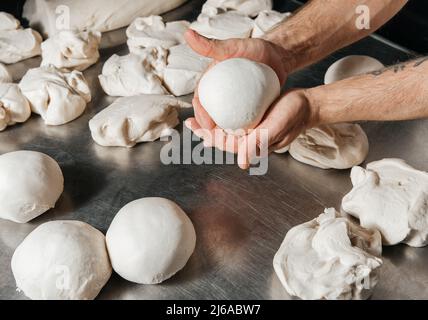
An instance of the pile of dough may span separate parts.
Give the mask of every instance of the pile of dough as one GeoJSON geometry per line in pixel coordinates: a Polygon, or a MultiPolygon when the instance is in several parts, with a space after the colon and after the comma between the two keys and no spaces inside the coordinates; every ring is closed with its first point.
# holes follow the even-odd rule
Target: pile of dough
{"type": "Polygon", "coordinates": [[[232,11],[237,11],[241,13],[251,17],[255,17],[262,11],[267,10],[271,10],[273,6],[272,0],[207,0],[202,8],[202,13],[209,16],[213,16],[223,12],[232,11]]]}
{"type": "Polygon", "coordinates": [[[83,71],[98,61],[100,55],[98,50],[101,39],[101,33],[97,32],[83,32],[64,30],[44,41],[41,46],[42,52],[42,66],[52,65],[60,69],[73,69],[83,71]]]}
{"type": "Polygon", "coordinates": [[[260,38],[273,29],[288,18],[292,14],[288,12],[283,13],[272,10],[267,10],[260,12],[254,22],[254,27],[252,33],[252,38],[260,38]]]}
{"type": "Polygon", "coordinates": [[[254,25],[254,21],[245,15],[240,13],[237,11],[230,11],[212,16],[204,14],[200,14],[195,22],[194,21],[189,27],[204,36],[210,38],[222,40],[233,38],[250,38],[254,25]]]}
{"type": "Polygon", "coordinates": [[[29,101],[33,112],[41,115],[47,125],[61,125],[71,121],[77,118],[84,112],[87,103],[91,102],[91,94],[87,83],[82,73],[75,70],[71,72],[63,72],[52,66],[30,69],[22,79],[19,85],[22,92],[29,101]]]}
{"type": "Polygon", "coordinates": [[[95,298],[111,276],[112,270],[105,244],[105,236],[99,231],[86,223],[78,221],[52,221],[41,225],[28,235],[15,251],[13,255],[11,265],[18,289],[22,290],[26,296],[34,300],[91,300],[95,298]]]}
{"type": "Polygon", "coordinates": [[[273,261],[275,271],[287,291],[290,295],[299,297],[303,299],[365,299],[369,297],[378,280],[379,273],[382,262],[380,258],[382,249],[381,242],[381,236],[377,230],[367,230],[355,224],[346,218],[340,217],[333,207],[324,211],[318,218],[292,228],[287,234],[273,261]]]}
{"type": "Polygon", "coordinates": [[[148,16],[150,17],[138,18],[130,25],[126,31],[126,34],[128,38],[127,44],[131,53],[139,54],[142,49],[150,47],[161,47],[166,49],[179,44],[185,43],[184,34],[189,27],[190,23],[184,20],[164,23],[163,18],[159,16],[148,16]]]}
{"type": "Polygon", "coordinates": [[[198,82],[203,73],[208,67],[212,59],[200,55],[195,52],[186,44],[182,44],[170,48],[166,67],[163,71],[163,81],[165,86],[169,92],[176,96],[186,95],[194,92],[198,82]]]}
{"type": "Polygon", "coordinates": [[[13,82],[13,78],[12,76],[5,65],[1,63],[0,64],[0,83],[9,83],[13,82]]]}
{"type": "Polygon", "coordinates": [[[130,281],[142,284],[158,284],[171,277],[184,267],[194,250],[196,241],[196,235],[192,222],[181,208],[172,201],[162,198],[144,198],[132,202],[123,207],[114,218],[107,232],[106,238],[108,250],[113,268],[120,276],[130,281]]]}
{"type": "Polygon", "coordinates": [[[329,84],[351,77],[379,70],[385,67],[381,62],[371,57],[360,55],[350,55],[339,60],[332,64],[328,69],[325,75],[324,83],[329,84]]]}
{"type": "Polygon", "coordinates": [[[12,64],[41,54],[41,50],[40,45],[42,41],[42,37],[35,31],[29,28],[25,29],[22,28],[19,21],[9,14],[4,12],[0,12],[0,63],[12,64]]]}
{"type": "Polygon", "coordinates": [[[167,54],[166,49],[154,48],[147,48],[138,55],[132,53],[124,56],[114,55],[107,60],[103,66],[102,73],[99,77],[100,84],[105,92],[111,96],[132,96],[142,94],[166,94],[166,91],[163,86],[160,76],[166,64],[167,54]]]}
{"type": "Polygon", "coordinates": [[[420,247],[428,244],[428,173],[413,168],[400,159],[386,159],[369,163],[366,169],[359,167],[354,167],[351,172],[351,177],[353,188],[343,199],[342,204],[343,210],[359,219],[363,227],[378,229],[382,235],[383,243],[387,245],[394,245],[400,243],[405,243],[411,246],[420,247]]]}
{"type": "Polygon", "coordinates": [[[29,21],[31,26],[36,27],[41,30],[44,35],[51,36],[60,31],[56,27],[65,27],[56,22],[69,19],[69,24],[66,29],[82,31],[90,30],[104,32],[121,28],[129,25],[136,17],[162,14],[179,6],[186,2],[186,0],[141,0],[137,1],[123,0],[95,0],[91,1],[81,0],[26,0],[23,11],[23,17],[29,21]]]}
{"type": "Polygon", "coordinates": [[[0,218],[10,220],[19,223],[26,223],[50,209],[54,207],[63,190],[64,179],[60,168],[56,161],[42,153],[30,151],[17,151],[4,154],[0,156],[0,218]]]}
{"type": "Polygon", "coordinates": [[[140,142],[153,141],[161,137],[171,135],[171,129],[179,124],[177,108],[184,107],[191,107],[191,105],[171,96],[161,95],[141,95],[139,96],[125,97],[117,99],[114,103],[101,111],[90,120],[89,125],[94,141],[103,146],[113,146],[132,147],[140,142]]]}
{"type": "Polygon", "coordinates": [[[30,106],[27,100],[22,93],[17,84],[9,83],[0,83],[0,131],[2,131],[8,126],[27,121],[31,114],[30,106]]]}
{"type": "Polygon", "coordinates": [[[259,124],[268,108],[280,94],[280,84],[277,75],[269,66],[242,58],[234,58],[220,62],[204,74],[199,83],[199,98],[202,105],[217,125],[222,128],[228,130],[232,133],[237,129],[245,130],[254,128],[259,124]]]}
{"type": "Polygon", "coordinates": [[[293,158],[303,163],[324,169],[348,169],[363,162],[368,154],[369,146],[368,139],[364,131],[358,124],[340,123],[341,124],[324,125],[309,129],[300,135],[291,143],[289,151],[293,158]]]}

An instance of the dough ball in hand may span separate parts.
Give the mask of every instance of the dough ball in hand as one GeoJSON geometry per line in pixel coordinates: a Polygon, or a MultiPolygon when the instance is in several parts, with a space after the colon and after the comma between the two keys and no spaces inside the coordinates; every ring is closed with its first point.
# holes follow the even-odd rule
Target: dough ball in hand
{"type": "Polygon", "coordinates": [[[123,207],[114,218],[107,232],[106,238],[109,255],[114,269],[120,276],[130,281],[141,284],[158,284],[171,277],[184,267],[195,248],[196,236],[192,222],[178,205],[171,201],[163,198],[143,198],[132,202],[123,207]]]}
{"type": "Polygon", "coordinates": [[[61,169],[55,160],[42,153],[30,151],[17,151],[4,154],[0,156],[0,218],[10,220],[19,223],[25,223],[40,215],[53,207],[63,191],[63,187],[64,181],[61,169]]]}
{"type": "Polygon", "coordinates": [[[276,74],[269,66],[246,59],[238,58],[234,58],[218,63],[204,74],[200,81],[198,90],[200,102],[217,125],[231,133],[235,133],[238,130],[246,130],[255,128],[260,122],[270,106],[280,94],[280,83],[276,74]]]}
{"type": "Polygon", "coordinates": [[[19,289],[23,291],[26,296],[34,300],[91,300],[95,298],[111,276],[112,271],[105,243],[105,236],[99,231],[86,223],[78,221],[52,221],[41,225],[28,235],[15,251],[11,263],[12,271],[19,289]]]}
{"type": "Polygon", "coordinates": [[[363,228],[344,217],[340,217],[334,208],[330,208],[314,220],[297,226],[288,231],[279,249],[274,258],[273,264],[276,273],[284,287],[290,295],[312,300],[321,299],[336,300],[351,299],[356,300],[368,298],[377,283],[382,262],[380,258],[382,249],[381,242],[381,236],[377,230],[368,230],[363,228]]]}

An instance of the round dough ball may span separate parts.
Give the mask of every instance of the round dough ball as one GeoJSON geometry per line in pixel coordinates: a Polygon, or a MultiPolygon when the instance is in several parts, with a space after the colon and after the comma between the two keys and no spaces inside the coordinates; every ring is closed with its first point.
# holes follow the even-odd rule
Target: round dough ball
{"type": "Polygon", "coordinates": [[[108,250],[113,268],[119,275],[130,281],[142,284],[155,284],[160,283],[172,276],[184,267],[195,248],[196,236],[192,222],[178,205],[171,201],[163,198],[143,198],[132,202],[123,207],[114,218],[107,232],[106,238],[108,250]]]}
{"type": "Polygon", "coordinates": [[[104,235],[99,231],[86,223],[78,221],[52,221],[41,225],[28,235],[15,251],[11,263],[12,271],[19,289],[23,291],[26,296],[34,300],[91,300],[95,298],[111,276],[112,270],[106,248],[104,235]]]}
{"type": "Polygon", "coordinates": [[[42,153],[31,151],[17,151],[4,154],[0,156],[0,218],[10,220],[19,223],[25,223],[40,215],[53,207],[63,191],[64,179],[60,168],[56,161],[50,157],[42,153]]]}
{"type": "Polygon", "coordinates": [[[328,69],[325,75],[325,84],[330,84],[334,82],[339,81],[351,77],[375,71],[384,68],[383,64],[374,58],[368,56],[360,55],[350,55],[339,60],[332,64],[328,69]]]}
{"type": "Polygon", "coordinates": [[[200,81],[198,90],[200,102],[211,117],[218,126],[231,132],[241,129],[245,130],[254,128],[259,124],[268,108],[280,94],[280,83],[276,74],[269,66],[242,58],[234,58],[219,63],[205,73],[200,81]]]}

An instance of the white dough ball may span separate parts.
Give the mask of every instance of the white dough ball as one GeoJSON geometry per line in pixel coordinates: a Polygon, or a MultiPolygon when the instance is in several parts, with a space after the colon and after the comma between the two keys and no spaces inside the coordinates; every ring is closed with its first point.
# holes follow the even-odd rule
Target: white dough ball
{"type": "Polygon", "coordinates": [[[107,246],[113,268],[121,277],[133,282],[143,284],[155,284],[160,283],[172,276],[184,267],[195,248],[196,236],[192,222],[178,205],[171,201],[163,198],[143,198],[129,203],[120,210],[111,223],[106,236],[107,246]]]}
{"type": "Polygon", "coordinates": [[[374,58],[368,56],[360,55],[350,55],[339,60],[332,64],[328,69],[325,75],[324,83],[328,84],[348,78],[379,70],[385,67],[383,64],[374,58]]]}
{"type": "Polygon", "coordinates": [[[251,129],[257,126],[270,106],[280,94],[280,83],[276,74],[269,66],[249,60],[240,58],[233,58],[219,63],[205,73],[200,81],[199,88],[199,98],[202,105],[217,125],[222,128],[227,130],[234,131],[240,129],[251,129]]]}
{"type": "Polygon", "coordinates": [[[64,179],[60,168],[56,161],[50,157],[42,153],[31,151],[17,151],[4,154],[0,156],[0,218],[7,219],[19,223],[25,223],[40,215],[53,207],[63,191],[64,179]]]}
{"type": "Polygon", "coordinates": [[[12,258],[11,266],[18,288],[23,291],[26,296],[34,300],[92,300],[97,296],[110,277],[112,271],[105,243],[105,237],[101,232],[86,223],[78,221],[52,221],[41,225],[26,237],[16,250],[12,258]]]}

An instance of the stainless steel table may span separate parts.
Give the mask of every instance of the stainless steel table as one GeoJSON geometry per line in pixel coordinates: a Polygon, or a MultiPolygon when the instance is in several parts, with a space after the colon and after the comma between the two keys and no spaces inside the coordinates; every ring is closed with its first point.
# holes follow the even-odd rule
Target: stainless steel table
{"type": "MultiPolygon", "coordinates": [[[[0,154],[16,150],[38,150],[51,156],[59,162],[65,177],[65,190],[55,208],[28,224],[17,224],[0,219],[0,299],[25,299],[24,295],[17,291],[10,267],[10,261],[14,250],[28,233],[43,222],[59,219],[77,219],[87,222],[105,232],[117,211],[128,202],[141,197],[158,196],[174,200],[186,211],[194,223],[197,234],[197,248],[185,268],[174,277],[160,285],[139,285],[128,282],[114,274],[100,295],[99,299],[290,299],[276,277],[272,265],[273,257],[287,231],[292,227],[316,217],[326,206],[339,208],[341,199],[351,188],[349,171],[322,170],[299,163],[287,155],[271,155],[269,159],[269,172],[262,176],[251,176],[234,165],[163,165],[159,159],[159,152],[165,142],[144,143],[132,149],[100,147],[92,141],[87,121],[115,99],[104,96],[97,79],[103,63],[112,53],[126,54],[126,46],[122,44],[102,50],[103,61],[85,72],[93,93],[93,99],[83,116],[67,125],[56,127],[46,127],[39,116],[34,116],[25,124],[12,127],[0,134],[0,154]]],[[[373,299],[428,299],[428,248],[417,249],[399,245],[384,249],[384,264],[381,280],[374,292],[373,299]]],[[[401,157],[418,169],[428,170],[428,120],[391,123],[370,123],[362,124],[370,139],[370,152],[366,162],[389,157],[401,157]]],[[[408,59],[412,54],[377,39],[369,37],[335,54],[316,65],[291,76],[287,85],[291,87],[307,87],[320,85],[327,67],[338,58],[348,54],[366,54],[376,57],[386,64],[408,59]]],[[[202,2],[192,1],[186,5],[164,16],[170,20],[183,18],[194,19],[202,2]]],[[[124,29],[107,34],[107,38],[113,43],[124,42],[124,29]]],[[[296,5],[291,1],[278,1],[277,8],[283,11],[295,9],[296,5]]],[[[21,70],[39,63],[40,59],[33,59],[15,67],[21,70]]],[[[191,115],[192,110],[181,113],[182,120],[191,115]]]]}

